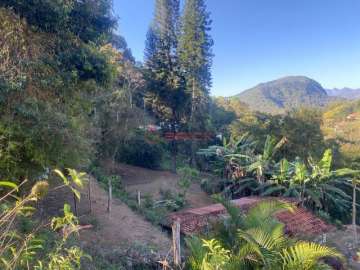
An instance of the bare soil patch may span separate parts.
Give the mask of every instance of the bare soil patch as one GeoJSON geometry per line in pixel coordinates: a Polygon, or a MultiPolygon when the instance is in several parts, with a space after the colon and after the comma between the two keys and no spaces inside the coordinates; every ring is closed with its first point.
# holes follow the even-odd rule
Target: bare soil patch
{"type": "MultiPolygon", "coordinates": [[[[155,199],[160,199],[160,191],[170,190],[173,192],[179,192],[179,187],[176,185],[179,180],[179,176],[173,173],[166,171],[159,171],[123,164],[111,165],[111,162],[108,162],[102,166],[110,173],[116,174],[120,175],[123,182],[128,192],[133,193],[139,191],[143,194],[149,194],[155,199]]],[[[213,201],[210,196],[203,191],[198,183],[193,183],[189,189],[186,196],[187,203],[186,208],[195,208],[209,205],[213,203],[213,201]]]]}
{"type": "MultiPolygon", "coordinates": [[[[160,254],[167,255],[171,244],[169,235],[159,227],[155,226],[133,211],[126,205],[117,199],[113,198],[111,214],[107,213],[107,204],[108,196],[105,190],[99,184],[93,177],[91,180],[91,192],[92,210],[90,214],[88,195],[88,187],[86,186],[82,191],[81,201],[77,203],[78,214],[82,225],[92,224],[93,228],[80,231],[79,239],[82,246],[97,250],[125,250],[130,247],[141,246],[160,254]]],[[[62,215],[62,211],[64,203],[70,204],[74,212],[74,202],[73,197],[70,191],[66,189],[59,189],[49,193],[45,200],[40,203],[40,214],[42,219],[46,220],[49,216],[62,215]]]]}
{"type": "Polygon", "coordinates": [[[83,231],[80,235],[80,239],[87,245],[98,245],[108,248],[112,248],[127,247],[136,244],[145,245],[164,254],[168,251],[171,244],[170,240],[167,234],[158,227],[145,220],[145,219],[132,211],[128,206],[116,199],[113,200],[111,213],[107,213],[107,199],[108,197],[105,191],[100,187],[96,181],[91,182],[92,188],[92,211],[91,216],[97,219],[95,230],[89,230],[83,231]]]}

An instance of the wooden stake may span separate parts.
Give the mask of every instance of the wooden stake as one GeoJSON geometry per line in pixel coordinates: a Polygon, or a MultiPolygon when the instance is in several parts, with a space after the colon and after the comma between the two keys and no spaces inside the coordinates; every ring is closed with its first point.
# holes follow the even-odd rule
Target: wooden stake
{"type": "Polygon", "coordinates": [[[172,228],[173,247],[174,265],[176,266],[180,266],[181,262],[181,258],[180,241],[180,220],[178,219],[173,223],[172,228]]]}
{"type": "Polygon", "coordinates": [[[141,205],[141,191],[138,190],[137,195],[138,206],[140,207],[141,205]]]}
{"type": "Polygon", "coordinates": [[[77,202],[77,198],[76,198],[75,194],[73,194],[74,208],[75,216],[78,216],[77,202]]]}
{"type": "Polygon", "coordinates": [[[111,178],[109,178],[108,183],[109,188],[108,195],[108,206],[107,210],[110,214],[111,210],[112,196],[112,183],[111,178]]]}
{"type": "Polygon", "coordinates": [[[89,208],[89,212],[92,213],[92,208],[91,193],[91,177],[89,177],[88,180],[88,192],[89,208]]]}
{"type": "Polygon", "coordinates": [[[356,212],[356,200],[357,202],[356,195],[357,183],[355,179],[353,182],[353,193],[352,216],[352,222],[354,237],[354,248],[357,249],[358,243],[358,236],[357,232],[356,217],[357,213],[356,212]]]}

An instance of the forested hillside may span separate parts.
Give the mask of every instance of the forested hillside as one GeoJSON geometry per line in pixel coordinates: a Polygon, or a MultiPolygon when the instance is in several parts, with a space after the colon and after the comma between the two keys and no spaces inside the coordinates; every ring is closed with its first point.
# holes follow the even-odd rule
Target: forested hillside
{"type": "Polygon", "coordinates": [[[302,107],[322,107],[332,101],[332,98],[328,96],[324,88],[317,82],[306,77],[296,76],[291,77],[286,77],[273,81],[260,84],[255,87],[245,91],[233,97],[249,105],[251,109],[258,111],[276,114],[283,113],[290,110],[302,107]]]}

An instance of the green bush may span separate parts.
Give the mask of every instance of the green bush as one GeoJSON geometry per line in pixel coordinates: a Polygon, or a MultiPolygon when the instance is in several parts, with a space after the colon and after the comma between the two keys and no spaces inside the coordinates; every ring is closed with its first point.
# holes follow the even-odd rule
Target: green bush
{"type": "Polygon", "coordinates": [[[118,162],[122,162],[133,165],[153,169],[158,169],[161,163],[163,150],[161,146],[157,143],[153,143],[145,138],[142,134],[136,136],[120,146],[118,151],[116,155],[116,159],[118,162]]]}

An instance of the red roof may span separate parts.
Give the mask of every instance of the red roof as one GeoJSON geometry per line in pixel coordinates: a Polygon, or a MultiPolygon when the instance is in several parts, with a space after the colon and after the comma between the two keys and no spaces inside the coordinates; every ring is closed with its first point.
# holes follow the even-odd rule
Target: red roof
{"type": "MultiPolygon", "coordinates": [[[[203,231],[207,228],[212,220],[217,219],[226,214],[226,210],[222,204],[214,204],[205,207],[190,209],[169,214],[165,225],[170,226],[175,220],[179,220],[180,224],[181,232],[187,235],[189,235],[203,231]]],[[[315,216],[309,211],[301,207],[297,207],[294,212],[284,211],[280,212],[276,216],[279,220],[285,224],[285,232],[289,235],[316,235],[330,231],[332,227],[319,218],[315,216]]],[[[245,212],[259,202],[264,200],[275,199],[267,197],[243,197],[243,198],[231,201],[233,204],[245,212]]],[[[287,198],[281,198],[281,200],[293,203],[297,202],[287,198]]]]}

